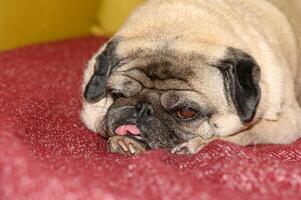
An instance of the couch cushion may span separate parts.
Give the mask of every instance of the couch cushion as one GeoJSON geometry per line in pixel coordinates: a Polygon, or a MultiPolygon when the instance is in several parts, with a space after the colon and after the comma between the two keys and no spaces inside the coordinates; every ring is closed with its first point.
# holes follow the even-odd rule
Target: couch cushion
{"type": "Polygon", "coordinates": [[[135,157],[109,154],[105,148],[105,140],[87,129],[80,121],[79,116],[81,104],[80,84],[84,65],[92,54],[106,40],[102,38],[84,38],[80,39],[29,47],[0,54],[0,199],[29,199],[33,200],[68,199],[181,199],[301,199],[301,141],[288,145],[267,145],[244,147],[220,141],[213,142],[196,155],[190,156],[181,156],[173,155],[165,150],[151,151],[135,157]]]}

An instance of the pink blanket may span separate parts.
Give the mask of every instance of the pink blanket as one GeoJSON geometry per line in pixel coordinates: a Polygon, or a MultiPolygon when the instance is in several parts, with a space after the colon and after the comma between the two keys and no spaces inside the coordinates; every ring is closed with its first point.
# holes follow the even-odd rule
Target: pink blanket
{"type": "Polygon", "coordinates": [[[81,104],[80,86],[83,68],[90,56],[106,40],[101,38],[85,38],[24,48],[0,54],[0,199],[58,200],[131,199],[269,199],[301,199],[301,141],[288,145],[268,145],[243,147],[220,141],[213,142],[196,155],[192,156],[181,156],[173,155],[165,150],[152,151],[136,157],[129,157],[107,153],[105,147],[105,141],[101,137],[86,129],[79,119],[81,104]]]}

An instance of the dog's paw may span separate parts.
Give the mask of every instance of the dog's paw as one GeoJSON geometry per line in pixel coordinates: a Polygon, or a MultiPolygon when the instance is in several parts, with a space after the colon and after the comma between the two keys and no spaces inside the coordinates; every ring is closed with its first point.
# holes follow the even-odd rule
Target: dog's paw
{"type": "Polygon", "coordinates": [[[146,151],[146,149],[144,145],[133,139],[129,137],[125,136],[113,136],[108,139],[108,143],[107,146],[108,150],[112,153],[117,153],[127,155],[137,155],[141,153],[146,151]]]}
{"type": "Polygon", "coordinates": [[[170,151],[173,153],[181,155],[189,155],[194,154],[198,152],[207,144],[202,138],[198,137],[197,137],[178,145],[170,151]]]}

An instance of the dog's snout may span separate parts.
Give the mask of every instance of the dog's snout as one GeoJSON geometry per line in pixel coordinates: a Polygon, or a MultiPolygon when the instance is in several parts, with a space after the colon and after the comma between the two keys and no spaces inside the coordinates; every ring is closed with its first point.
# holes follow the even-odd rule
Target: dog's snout
{"type": "Polygon", "coordinates": [[[135,108],[136,110],[134,116],[140,118],[146,116],[150,116],[154,114],[154,111],[152,105],[147,102],[143,101],[140,101],[140,102],[136,104],[135,108]]]}

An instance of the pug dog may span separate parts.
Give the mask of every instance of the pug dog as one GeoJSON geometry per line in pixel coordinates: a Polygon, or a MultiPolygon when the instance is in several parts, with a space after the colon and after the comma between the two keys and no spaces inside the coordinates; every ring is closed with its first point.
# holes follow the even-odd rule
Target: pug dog
{"type": "Polygon", "coordinates": [[[82,87],[83,91],[83,106],[81,117],[87,127],[108,139],[108,148],[111,152],[132,155],[153,149],[164,148],[178,154],[194,154],[211,141],[218,139],[233,142],[240,145],[265,144],[286,144],[296,141],[301,135],[301,113],[300,109],[301,97],[301,55],[299,50],[301,38],[301,4],[299,0],[160,0],[148,0],[134,11],[123,26],[91,59],[85,71],[82,87]]]}

